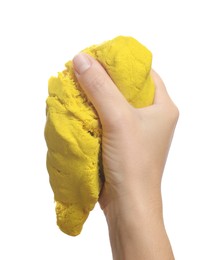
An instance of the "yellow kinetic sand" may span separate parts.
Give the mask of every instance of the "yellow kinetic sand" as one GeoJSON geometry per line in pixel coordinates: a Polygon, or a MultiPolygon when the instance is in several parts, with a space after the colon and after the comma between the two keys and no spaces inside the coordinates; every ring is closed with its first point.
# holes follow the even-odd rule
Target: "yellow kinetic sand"
{"type": "MultiPolygon", "coordinates": [[[[66,63],[66,68],[63,72],[59,72],[57,77],[51,77],[49,80],[49,96],[47,99],[47,120],[45,130],[45,136],[48,148],[47,159],[47,168],[49,173],[51,186],[53,190],[56,204],[57,223],[61,230],[67,234],[74,236],[80,233],[83,225],[89,214],[98,200],[100,191],[103,183],[103,172],[101,158],[101,127],[97,113],[88,99],[80,87],[73,72],[72,61],[66,63]]],[[[133,106],[138,108],[147,106],[152,104],[154,96],[154,85],[150,75],[152,56],[150,51],[133,38],[120,36],[114,39],[86,49],[83,52],[90,54],[100,62],[113,80],[116,85],[126,98],[133,106]]]]}

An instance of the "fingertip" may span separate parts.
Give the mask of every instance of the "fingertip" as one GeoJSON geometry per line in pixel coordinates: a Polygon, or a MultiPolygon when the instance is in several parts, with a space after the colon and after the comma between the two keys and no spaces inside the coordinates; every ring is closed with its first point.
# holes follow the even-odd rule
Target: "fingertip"
{"type": "Polygon", "coordinates": [[[92,64],[90,59],[87,54],[81,53],[77,54],[73,59],[73,66],[75,74],[80,75],[86,72],[91,66],[91,64],[92,64]]]}

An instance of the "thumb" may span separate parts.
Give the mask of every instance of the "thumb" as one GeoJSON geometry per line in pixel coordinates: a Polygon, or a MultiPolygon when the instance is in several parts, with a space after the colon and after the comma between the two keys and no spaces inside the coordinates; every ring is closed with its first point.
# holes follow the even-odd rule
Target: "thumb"
{"type": "Polygon", "coordinates": [[[81,53],[74,57],[73,62],[74,71],[76,75],[77,79],[87,96],[94,106],[98,113],[103,126],[111,126],[116,122],[116,118],[120,117],[123,112],[129,108],[129,104],[113,82],[102,66],[93,58],[91,56],[84,53],[81,53]]]}

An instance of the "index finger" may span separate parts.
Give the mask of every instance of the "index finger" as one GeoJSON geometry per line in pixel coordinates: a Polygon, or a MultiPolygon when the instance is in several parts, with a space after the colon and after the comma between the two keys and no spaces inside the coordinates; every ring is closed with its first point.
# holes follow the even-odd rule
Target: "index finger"
{"type": "Polygon", "coordinates": [[[155,86],[155,91],[154,104],[158,104],[163,103],[170,102],[171,100],[164,83],[160,76],[152,69],[151,68],[150,74],[154,82],[155,86]]]}

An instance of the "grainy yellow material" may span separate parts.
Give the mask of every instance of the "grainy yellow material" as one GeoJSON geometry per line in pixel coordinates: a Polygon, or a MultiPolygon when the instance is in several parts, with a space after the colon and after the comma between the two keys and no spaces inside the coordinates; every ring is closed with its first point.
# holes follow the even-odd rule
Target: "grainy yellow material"
{"type": "MultiPolygon", "coordinates": [[[[80,87],[74,75],[71,60],[66,65],[66,70],[58,73],[58,77],[51,77],[49,80],[49,96],[47,99],[47,120],[45,130],[45,136],[48,148],[47,159],[47,168],[49,173],[51,186],[53,190],[56,204],[57,223],[61,230],[69,235],[75,236],[79,234],[85,221],[98,199],[100,190],[102,186],[102,181],[100,177],[101,167],[101,154],[100,150],[101,142],[101,126],[96,112],[92,105],[88,100],[80,87]]],[[[100,45],[95,45],[82,51],[89,54],[95,58],[101,63],[125,97],[135,108],[143,107],[152,104],[154,96],[154,85],[149,73],[150,72],[152,57],[151,52],[133,38],[121,36],[100,45]]]]}

